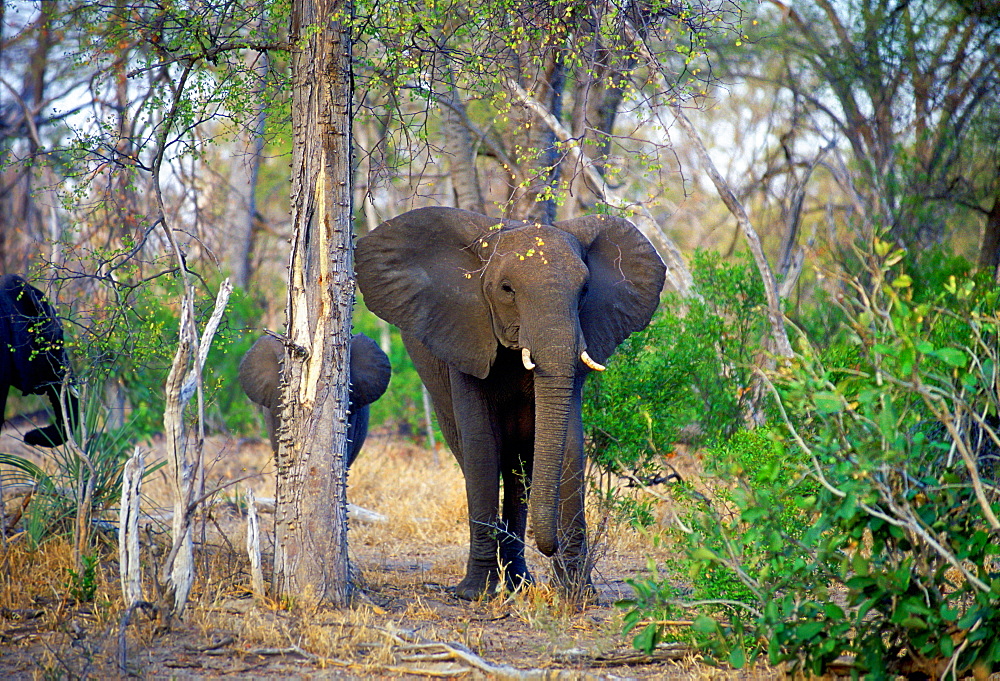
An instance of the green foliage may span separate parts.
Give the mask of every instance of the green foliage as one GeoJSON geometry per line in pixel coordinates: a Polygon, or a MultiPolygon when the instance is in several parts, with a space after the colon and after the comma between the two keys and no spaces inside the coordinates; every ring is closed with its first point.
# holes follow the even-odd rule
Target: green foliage
{"type": "MultiPolygon", "coordinates": [[[[162,276],[139,287],[114,292],[109,302],[84,312],[90,320],[87,327],[69,327],[80,332],[67,342],[78,383],[95,388],[117,384],[129,409],[129,428],[140,441],[163,431],[164,385],[178,343],[178,305],[181,298],[179,280],[172,276],[162,276]]],[[[210,349],[204,375],[206,421],[209,428],[217,431],[244,432],[259,428],[260,419],[255,408],[245,397],[237,381],[238,362],[260,333],[261,305],[253,298],[240,290],[234,290],[210,349]]],[[[201,329],[214,307],[215,291],[208,285],[195,302],[196,322],[201,329]]]]}
{"type": "MultiPolygon", "coordinates": [[[[688,636],[713,660],[739,666],[763,652],[754,625],[764,593],[766,578],[773,574],[773,552],[786,550],[788,542],[797,541],[810,524],[816,483],[805,477],[806,458],[785,447],[776,433],[763,429],[736,432],[732,437],[709,448],[705,458],[707,480],[714,491],[711,498],[681,484],[674,495],[688,510],[681,519],[686,529],[676,535],[690,550],[686,566],[692,588],[689,600],[679,601],[658,574],[630,581],[637,596],[618,605],[627,609],[626,619],[649,618],[663,619],[666,613],[694,605],[700,611],[688,636]]],[[[633,641],[637,648],[652,652],[648,645],[661,639],[649,632],[633,641]]]]}
{"type": "MultiPolygon", "coordinates": [[[[241,433],[257,431],[262,423],[259,410],[246,396],[238,382],[238,370],[241,359],[263,331],[260,323],[262,307],[257,299],[236,288],[231,294],[228,306],[220,324],[210,349],[204,375],[206,398],[206,424],[218,431],[241,433]]],[[[206,296],[199,307],[202,315],[206,318],[211,314],[214,298],[206,296]]]]}
{"type": "Polygon", "coordinates": [[[99,564],[99,558],[96,554],[82,555],[82,566],[80,570],[69,569],[69,579],[66,587],[70,596],[79,603],[84,603],[93,601],[96,595],[98,586],[97,577],[97,568],[99,564]]]}
{"type": "MultiPolygon", "coordinates": [[[[119,502],[124,465],[138,439],[139,431],[130,423],[118,428],[109,427],[107,410],[101,401],[100,393],[83,387],[80,398],[81,418],[77,428],[71,432],[71,443],[48,450],[49,464],[40,466],[23,457],[0,453],[0,464],[11,468],[5,474],[5,482],[24,482],[32,484],[35,489],[22,520],[24,529],[32,545],[36,546],[50,536],[72,531],[72,521],[79,513],[86,497],[85,490],[91,485],[91,507],[86,515],[96,517],[119,502]]],[[[161,462],[146,467],[146,475],[152,474],[165,464],[161,462]]]]}
{"type": "MultiPolygon", "coordinates": [[[[723,596],[730,602],[701,613],[693,637],[714,660],[747,661],[764,654],[772,664],[785,663],[792,672],[820,675],[842,654],[854,658],[854,673],[873,677],[986,673],[1000,669],[1000,576],[997,572],[1000,494],[995,481],[995,460],[1000,454],[997,384],[1000,373],[1000,292],[984,279],[951,274],[935,278],[905,268],[904,253],[879,240],[864,257],[864,277],[842,279],[836,300],[846,324],[832,345],[821,349],[800,335],[794,359],[772,376],[783,410],[783,428],[738,436],[712,452],[713,470],[735,484],[710,501],[692,500],[685,527],[696,597],[723,596]]],[[[658,612],[659,602],[637,598],[632,604],[634,620],[658,612]]],[[[656,594],[655,578],[641,593],[656,594]]]]}
{"type": "Polygon", "coordinates": [[[655,318],[646,329],[629,337],[612,356],[606,371],[589,377],[585,390],[583,412],[591,460],[612,472],[640,472],[670,452],[683,431],[695,431],[710,442],[726,438],[741,426],[751,387],[753,361],[764,335],[763,290],[748,260],[728,263],[715,253],[697,252],[693,259],[694,289],[689,299],[666,295],[655,318]]]}

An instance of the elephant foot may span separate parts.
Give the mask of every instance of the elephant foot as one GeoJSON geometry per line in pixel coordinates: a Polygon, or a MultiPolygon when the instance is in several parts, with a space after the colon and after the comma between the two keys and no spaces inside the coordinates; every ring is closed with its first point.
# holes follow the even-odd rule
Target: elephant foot
{"type": "Polygon", "coordinates": [[[459,583],[454,592],[457,597],[464,600],[476,600],[485,596],[495,595],[499,590],[501,583],[507,591],[516,591],[533,583],[534,579],[523,562],[519,565],[508,565],[502,571],[495,568],[485,570],[469,571],[464,579],[459,583]]]}
{"type": "Polygon", "coordinates": [[[493,595],[497,590],[499,583],[498,575],[494,572],[488,573],[469,573],[459,584],[454,591],[455,596],[463,600],[477,600],[485,596],[493,595]]]}
{"type": "Polygon", "coordinates": [[[598,600],[597,590],[592,581],[590,567],[585,556],[576,556],[574,557],[559,557],[554,560],[553,564],[555,580],[566,598],[581,605],[597,604],[598,600]]]}
{"type": "Polygon", "coordinates": [[[510,592],[515,592],[533,584],[534,580],[532,576],[525,566],[518,570],[509,568],[504,571],[505,583],[506,589],[510,592]]]}

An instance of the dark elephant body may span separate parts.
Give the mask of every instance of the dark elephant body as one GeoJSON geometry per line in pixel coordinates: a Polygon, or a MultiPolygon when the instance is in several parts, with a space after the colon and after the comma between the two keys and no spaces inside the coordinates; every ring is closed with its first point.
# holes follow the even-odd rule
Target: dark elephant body
{"type": "MultiPolygon", "coordinates": [[[[15,387],[26,395],[41,395],[47,397],[54,411],[54,421],[51,426],[26,432],[24,439],[28,444],[51,447],[62,444],[66,439],[61,395],[63,383],[67,373],[68,362],[64,346],[63,330],[54,310],[40,290],[30,285],[20,276],[7,274],[0,279],[0,418],[2,420],[10,387],[15,387]]],[[[78,418],[78,399],[69,389],[66,393],[67,412],[71,426],[78,418]]]]}
{"type": "Polygon", "coordinates": [[[584,515],[582,392],[585,375],[605,360],[625,337],[647,325],[659,301],[665,269],[655,250],[629,221],[596,215],[549,225],[508,222],[457,209],[425,207],[389,220],[359,240],[356,255],[357,279],[369,310],[399,327],[414,364],[432,398],[442,431],[464,473],[470,517],[470,550],[466,576],[456,590],[460,597],[473,598],[494,589],[503,573],[509,588],[531,579],[524,558],[524,540],[529,510],[539,550],[555,558],[556,578],[569,590],[588,586],[590,572],[584,515]],[[504,491],[501,511],[500,480],[504,491]]]}
{"type": "MultiPolygon", "coordinates": [[[[391,373],[391,367],[388,358],[375,342],[363,334],[355,334],[351,340],[350,357],[348,433],[348,458],[346,464],[348,468],[357,457],[367,437],[369,421],[369,405],[380,397],[387,389],[391,373]]],[[[250,399],[263,407],[264,417],[273,451],[277,453],[278,448],[277,433],[280,416],[281,373],[284,359],[284,349],[280,341],[269,335],[262,335],[240,361],[239,378],[242,387],[250,399]]]]}

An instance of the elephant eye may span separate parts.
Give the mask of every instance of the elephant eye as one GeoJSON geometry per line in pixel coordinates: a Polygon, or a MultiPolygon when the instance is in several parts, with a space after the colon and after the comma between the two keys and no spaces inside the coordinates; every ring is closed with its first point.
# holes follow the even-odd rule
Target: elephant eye
{"type": "Polygon", "coordinates": [[[514,293],[514,290],[511,285],[507,282],[503,282],[500,286],[501,290],[505,292],[510,294],[514,293]]]}

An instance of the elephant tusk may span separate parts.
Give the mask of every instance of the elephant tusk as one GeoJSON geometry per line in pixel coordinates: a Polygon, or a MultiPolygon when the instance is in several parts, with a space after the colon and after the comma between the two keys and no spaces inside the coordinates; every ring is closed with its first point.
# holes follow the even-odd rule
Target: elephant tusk
{"type": "Polygon", "coordinates": [[[526,348],[522,348],[521,353],[522,362],[525,368],[530,371],[534,369],[536,365],[532,362],[530,353],[530,349],[525,347],[526,348]]]}
{"type": "Polygon", "coordinates": [[[581,359],[586,366],[595,371],[603,371],[607,368],[603,365],[598,363],[590,357],[585,349],[581,354],[581,359]]]}

